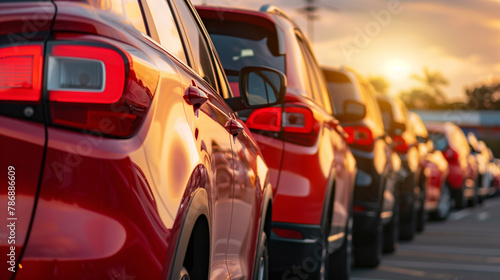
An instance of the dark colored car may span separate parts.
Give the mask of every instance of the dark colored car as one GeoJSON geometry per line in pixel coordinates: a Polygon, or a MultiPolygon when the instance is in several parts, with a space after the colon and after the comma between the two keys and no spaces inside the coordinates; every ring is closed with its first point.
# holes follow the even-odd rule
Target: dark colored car
{"type": "Polygon", "coordinates": [[[413,239],[416,232],[423,230],[425,223],[426,215],[424,206],[425,202],[425,192],[424,184],[425,180],[422,176],[422,167],[417,146],[418,142],[415,133],[411,127],[407,109],[403,102],[397,98],[379,97],[377,99],[381,111],[386,130],[392,138],[394,145],[394,149],[399,155],[402,161],[402,167],[400,173],[400,178],[401,182],[399,192],[400,218],[399,237],[404,240],[409,240],[413,239]]]}
{"type": "Polygon", "coordinates": [[[419,154],[421,168],[422,170],[422,176],[423,192],[425,196],[424,210],[430,214],[431,218],[438,220],[446,220],[451,210],[451,196],[449,188],[446,183],[446,179],[448,174],[449,165],[447,161],[444,157],[441,151],[435,149],[434,145],[424,124],[419,116],[413,112],[409,112],[410,124],[417,138],[418,142],[417,146],[419,154]]]}
{"type": "Polygon", "coordinates": [[[476,173],[474,165],[476,161],[471,154],[469,145],[465,135],[461,129],[450,122],[439,124],[426,124],[430,137],[434,143],[434,147],[438,150],[442,152],[449,165],[449,173],[447,177],[446,182],[451,192],[452,197],[454,201],[454,206],[459,209],[467,207],[468,204],[472,205],[475,198],[475,184],[476,173]]]}
{"type": "Polygon", "coordinates": [[[392,252],[396,249],[398,238],[398,220],[397,185],[398,181],[397,174],[400,168],[401,161],[390,145],[391,140],[386,138],[382,117],[372,87],[358,74],[350,69],[322,68],[327,82],[336,117],[349,136],[347,141],[356,160],[358,169],[356,181],[354,200],[354,226],[353,241],[355,249],[355,264],[363,266],[376,266],[380,261],[382,250],[386,252],[392,252]]]}
{"type": "Polygon", "coordinates": [[[278,104],[284,97],[285,78],[283,74],[267,68],[242,69],[241,97],[234,99],[212,44],[191,4],[185,0],[61,1],[1,2],[0,8],[0,170],[9,176],[9,187],[0,188],[0,201],[6,208],[0,214],[1,221],[9,221],[11,227],[1,226],[0,254],[9,258],[0,271],[0,279],[187,279],[227,279],[231,277],[250,279],[267,279],[267,240],[270,234],[272,191],[267,167],[250,131],[224,101],[231,98],[247,105],[251,99],[254,108],[278,104]],[[264,84],[274,99],[255,102],[254,83],[264,84]]]}
{"type": "Polygon", "coordinates": [[[344,138],[345,133],[334,117],[324,77],[305,36],[289,17],[274,6],[265,6],[259,11],[200,6],[198,11],[216,47],[225,71],[234,88],[238,88],[238,80],[242,67],[256,65],[276,68],[287,75],[288,86],[284,106],[238,112],[252,132],[260,147],[269,166],[274,194],[270,255],[271,269],[285,279],[308,276],[312,279],[324,279],[330,275],[347,279],[350,271],[351,233],[351,205],[355,175],[355,161],[344,138]]]}

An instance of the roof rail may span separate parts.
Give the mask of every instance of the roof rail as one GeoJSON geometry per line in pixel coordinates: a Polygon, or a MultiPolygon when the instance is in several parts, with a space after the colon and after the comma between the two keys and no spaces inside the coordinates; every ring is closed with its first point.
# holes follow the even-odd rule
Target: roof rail
{"type": "Polygon", "coordinates": [[[293,20],[279,8],[276,6],[270,4],[266,4],[260,7],[259,11],[264,12],[276,14],[280,15],[290,20],[293,20]]]}

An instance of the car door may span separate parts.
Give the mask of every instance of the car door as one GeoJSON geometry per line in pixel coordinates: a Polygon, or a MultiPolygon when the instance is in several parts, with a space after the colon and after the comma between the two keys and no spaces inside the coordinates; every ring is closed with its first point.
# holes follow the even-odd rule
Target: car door
{"type": "Polygon", "coordinates": [[[174,0],[179,23],[179,29],[183,37],[187,52],[189,67],[179,67],[179,71],[182,78],[182,88],[184,92],[201,96],[206,96],[207,100],[201,107],[186,102],[185,110],[193,134],[197,136],[197,147],[201,152],[202,160],[209,169],[211,180],[210,184],[211,188],[208,192],[211,214],[210,220],[211,228],[211,249],[209,279],[218,279],[230,277],[227,268],[226,256],[231,225],[233,199],[233,171],[231,142],[234,138],[229,133],[226,127],[233,121],[233,114],[224,101],[220,78],[215,67],[215,57],[211,50],[205,33],[191,5],[184,0],[174,0]]]}

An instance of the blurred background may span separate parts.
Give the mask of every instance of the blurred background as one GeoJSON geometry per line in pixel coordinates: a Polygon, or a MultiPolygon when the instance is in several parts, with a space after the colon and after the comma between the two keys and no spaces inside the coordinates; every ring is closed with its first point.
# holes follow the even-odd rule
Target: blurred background
{"type": "Polygon", "coordinates": [[[192,0],[195,5],[214,5],[257,9],[264,4],[275,4],[293,18],[306,33],[321,64],[333,66],[350,66],[366,77],[380,94],[400,97],[410,109],[418,114],[425,123],[450,121],[462,128],[466,134],[471,131],[491,148],[496,158],[500,157],[500,51],[500,39],[497,35],[500,30],[500,0],[445,0],[437,1],[397,0],[273,0],[192,0]]]}

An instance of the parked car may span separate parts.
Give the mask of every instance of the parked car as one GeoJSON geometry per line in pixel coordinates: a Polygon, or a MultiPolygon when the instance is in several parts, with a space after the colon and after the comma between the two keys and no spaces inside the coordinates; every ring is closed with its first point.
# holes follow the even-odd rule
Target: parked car
{"type": "Polygon", "coordinates": [[[489,161],[490,161],[489,157],[488,148],[484,142],[477,139],[474,133],[470,132],[467,134],[467,138],[471,152],[475,159],[475,162],[477,166],[477,172],[478,174],[476,180],[476,199],[478,203],[482,203],[486,198],[490,191],[491,181],[488,166],[489,161]]]}
{"type": "Polygon", "coordinates": [[[356,167],[354,159],[344,138],[345,133],[334,117],[324,77],[305,36],[289,17],[276,7],[267,5],[256,11],[202,6],[196,7],[216,47],[230,83],[236,88],[241,69],[246,66],[264,66],[278,69],[287,75],[288,86],[284,106],[239,112],[239,116],[245,120],[262,150],[265,159],[269,166],[274,195],[271,230],[270,257],[271,269],[284,278],[303,277],[308,274],[310,279],[326,279],[332,276],[347,279],[350,271],[351,237],[352,218],[351,211],[356,167]]]}
{"type": "Polygon", "coordinates": [[[467,207],[467,203],[471,204],[475,197],[475,180],[476,176],[473,165],[475,162],[470,153],[470,148],[464,133],[461,129],[452,123],[447,122],[440,124],[426,124],[430,137],[434,143],[434,147],[438,150],[442,152],[449,165],[449,173],[447,177],[446,182],[451,192],[455,207],[459,209],[467,207]]]}
{"type": "Polygon", "coordinates": [[[496,162],[496,160],[492,151],[491,148],[488,148],[488,154],[489,160],[488,167],[488,171],[490,175],[491,184],[490,188],[489,197],[494,196],[496,195],[498,191],[500,186],[500,181],[497,179],[500,179],[500,169],[496,162]]]}
{"type": "Polygon", "coordinates": [[[323,71],[327,81],[335,116],[348,134],[348,142],[357,163],[358,170],[355,189],[354,204],[354,222],[353,241],[355,249],[355,264],[361,266],[376,266],[380,261],[382,250],[386,252],[392,252],[397,248],[399,220],[398,187],[398,174],[401,167],[401,161],[398,155],[391,149],[392,140],[386,136],[382,118],[373,89],[361,76],[351,69],[345,68],[337,69],[324,67],[323,71]]]}
{"type": "Polygon", "coordinates": [[[240,98],[233,97],[212,44],[191,4],[184,0],[62,1],[0,2],[0,147],[0,169],[9,176],[10,187],[0,188],[0,202],[12,212],[1,211],[0,218],[11,223],[13,228],[1,227],[0,236],[12,238],[0,245],[2,256],[9,255],[8,266],[1,270],[0,279],[28,279],[228,279],[233,276],[242,279],[267,279],[267,247],[270,230],[272,193],[267,166],[257,145],[249,130],[226,103],[228,99],[237,100],[249,109],[276,105],[283,101],[286,81],[283,74],[269,68],[242,68],[240,98]],[[255,90],[254,83],[264,84],[271,99],[255,99],[262,93],[255,90]]]}
{"type": "Polygon", "coordinates": [[[422,175],[423,192],[425,196],[424,208],[426,212],[430,213],[431,218],[438,220],[445,220],[447,219],[451,209],[451,196],[449,188],[445,183],[448,172],[449,165],[442,152],[435,149],[432,141],[424,124],[419,116],[413,112],[409,112],[410,124],[417,138],[418,142],[417,146],[422,170],[421,177],[422,175]]]}
{"type": "Polygon", "coordinates": [[[377,100],[381,110],[386,130],[394,142],[394,149],[398,154],[402,161],[402,166],[400,174],[401,183],[399,193],[400,197],[399,201],[400,207],[400,226],[399,228],[400,238],[404,240],[412,240],[417,230],[420,231],[424,228],[426,215],[424,207],[425,198],[423,182],[421,175],[422,171],[417,145],[418,143],[415,133],[411,127],[407,109],[403,102],[398,98],[378,97],[377,100]]]}

